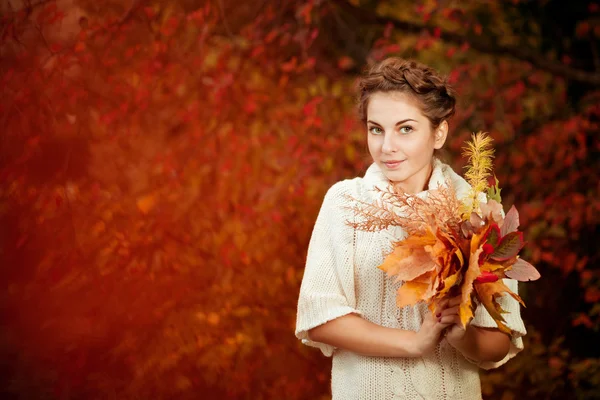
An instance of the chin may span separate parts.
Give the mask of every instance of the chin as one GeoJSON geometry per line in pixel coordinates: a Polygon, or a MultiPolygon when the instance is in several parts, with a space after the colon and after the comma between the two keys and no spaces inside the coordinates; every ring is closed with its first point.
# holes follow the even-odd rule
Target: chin
{"type": "Polygon", "coordinates": [[[400,173],[396,172],[384,172],[384,174],[388,180],[389,179],[391,182],[396,183],[400,183],[406,180],[406,178],[405,174],[400,173]]]}

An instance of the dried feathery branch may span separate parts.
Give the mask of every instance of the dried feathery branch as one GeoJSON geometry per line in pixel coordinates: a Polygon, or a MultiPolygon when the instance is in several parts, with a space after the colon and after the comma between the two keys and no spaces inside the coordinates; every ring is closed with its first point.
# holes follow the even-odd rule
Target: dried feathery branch
{"type": "Polygon", "coordinates": [[[493,168],[492,158],[494,157],[494,150],[492,147],[492,140],[485,132],[479,132],[471,136],[472,138],[463,149],[463,156],[468,159],[465,175],[467,182],[471,185],[471,189],[467,198],[461,210],[461,214],[467,216],[478,209],[479,205],[478,194],[486,191],[488,185],[487,180],[490,175],[493,168]]]}
{"type": "Polygon", "coordinates": [[[359,230],[370,231],[384,230],[391,226],[398,225],[398,215],[391,210],[391,205],[385,204],[386,203],[373,204],[354,198],[350,195],[346,195],[347,198],[357,204],[354,206],[343,207],[352,211],[360,220],[359,222],[348,222],[349,225],[359,230]]]}
{"type": "Polygon", "coordinates": [[[357,205],[349,207],[360,220],[356,222],[349,222],[350,226],[360,230],[371,231],[386,229],[391,226],[398,226],[402,228],[410,235],[423,233],[427,227],[436,227],[447,232],[457,231],[460,221],[459,204],[454,187],[448,181],[445,186],[430,192],[428,197],[422,198],[406,193],[397,188],[385,189],[375,188],[377,192],[381,194],[381,201],[374,204],[365,202],[348,196],[357,205]]]}

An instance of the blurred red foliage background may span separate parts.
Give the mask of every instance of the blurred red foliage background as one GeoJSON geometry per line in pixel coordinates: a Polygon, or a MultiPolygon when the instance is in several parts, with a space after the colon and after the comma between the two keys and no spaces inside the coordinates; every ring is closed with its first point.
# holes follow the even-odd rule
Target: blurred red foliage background
{"type": "Polygon", "coordinates": [[[521,1],[448,2],[440,0],[309,0],[305,1],[157,0],[7,0],[1,5],[0,111],[1,324],[0,356],[3,398],[70,399],[214,399],[328,399],[330,360],[299,343],[294,336],[296,304],[309,237],[325,191],[337,180],[362,175],[369,162],[364,131],[354,117],[356,76],[368,62],[392,55],[418,59],[446,73],[459,92],[459,110],[451,125],[447,161],[460,171],[462,142],[474,131],[487,130],[496,141],[496,168],[506,206],[517,205],[530,251],[523,256],[539,268],[543,279],[520,287],[528,308],[522,311],[529,332],[525,351],[501,369],[481,373],[485,399],[540,398],[600,398],[600,273],[598,268],[600,75],[600,7],[597,2],[521,1]]]}

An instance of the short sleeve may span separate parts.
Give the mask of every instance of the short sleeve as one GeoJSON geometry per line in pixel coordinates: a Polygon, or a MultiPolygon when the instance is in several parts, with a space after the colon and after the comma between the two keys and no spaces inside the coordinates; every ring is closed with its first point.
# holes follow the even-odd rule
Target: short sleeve
{"type": "MultiPolygon", "coordinates": [[[[500,305],[507,313],[503,315],[507,326],[512,330],[510,350],[504,359],[497,362],[481,362],[477,365],[485,370],[496,368],[504,364],[518,353],[524,348],[522,337],[527,334],[524,324],[520,315],[520,304],[507,293],[497,300],[500,305]]],[[[483,306],[478,306],[475,311],[471,325],[486,328],[496,328],[497,324],[488,312],[483,306]]],[[[513,293],[518,294],[518,282],[513,279],[504,279],[503,282],[513,293]]]]}
{"type": "Polygon", "coordinates": [[[343,181],[335,184],[327,192],[317,218],[309,244],[304,274],[299,295],[295,334],[304,344],[318,348],[327,356],[331,356],[335,348],[330,345],[309,340],[308,334],[309,330],[339,317],[352,313],[361,314],[356,308],[353,261],[354,229],[346,223],[353,214],[347,207],[351,204],[346,196],[348,187],[351,181],[343,181]]]}

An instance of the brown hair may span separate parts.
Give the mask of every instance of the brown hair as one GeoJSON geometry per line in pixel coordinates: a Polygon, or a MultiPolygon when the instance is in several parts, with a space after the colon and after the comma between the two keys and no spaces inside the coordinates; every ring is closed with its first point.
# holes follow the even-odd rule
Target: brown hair
{"type": "Polygon", "coordinates": [[[420,103],[422,112],[429,120],[433,129],[437,128],[442,121],[447,120],[453,116],[455,111],[455,92],[449,85],[433,68],[412,60],[405,60],[394,56],[377,63],[369,68],[358,82],[359,96],[358,113],[362,122],[366,124],[368,103],[371,96],[377,92],[400,92],[410,95],[420,103]]]}

